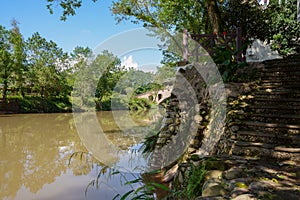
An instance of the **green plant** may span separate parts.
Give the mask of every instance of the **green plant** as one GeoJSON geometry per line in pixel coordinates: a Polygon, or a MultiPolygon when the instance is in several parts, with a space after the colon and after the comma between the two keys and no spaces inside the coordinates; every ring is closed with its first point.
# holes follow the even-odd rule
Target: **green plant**
{"type": "Polygon", "coordinates": [[[181,183],[177,181],[174,185],[174,186],[171,193],[173,199],[186,199],[191,200],[201,195],[201,189],[206,172],[207,172],[205,163],[199,166],[191,165],[189,169],[184,173],[185,175],[183,178],[183,182],[181,183]]]}
{"type": "Polygon", "coordinates": [[[200,195],[201,195],[200,189],[202,182],[203,184],[203,179],[206,173],[205,165],[201,165],[200,167],[197,167],[193,165],[192,164],[191,169],[188,174],[187,186],[186,191],[187,189],[187,195],[189,199],[193,199],[191,198],[196,197],[200,195]]]}
{"type": "Polygon", "coordinates": [[[127,185],[140,184],[140,186],[136,188],[132,188],[131,190],[127,192],[123,195],[118,194],[112,199],[114,200],[120,197],[120,200],[127,200],[125,199],[136,200],[143,199],[148,200],[152,200],[156,199],[155,196],[155,190],[157,189],[161,189],[167,191],[169,191],[169,188],[166,186],[160,183],[153,182],[149,182],[143,183],[144,182],[143,178],[139,177],[135,179],[130,181],[128,181],[124,184],[127,185]]]}
{"type": "Polygon", "coordinates": [[[224,82],[227,82],[234,81],[238,78],[236,73],[237,69],[245,66],[247,64],[244,62],[238,62],[236,58],[237,54],[245,48],[247,48],[245,44],[241,50],[236,51],[227,47],[227,46],[223,44],[219,44],[214,47],[214,54],[212,57],[214,61],[218,66],[220,72],[224,82]]]}
{"type": "Polygon", "coordinates": [[[143,144],[141,148],[143,149],[142,153],[149,153],[153,152],[153,151],[155,148],[157,141],[159,137],[160,132],[155,132],[157,133],[150,132],[149,134],[150,136],[145,137],[143,144]]]}
{"type": "Polygon", "coordinates": [[[270,29],[268,37],[271,43],[271,48],[278,51],[282,56],[287,56],[294,53],[299,50],[300,42],[299,37],[300,39],[300,33],[299,31],[300,27],[300,23],[298,23],[296,19],[297,17],[297,0],[292,0],[287,2],[283,2],[280,6],[277,2],[270,2],[270,6],[265,11],[270,13],[271,19],[269,22],[269,29],[270,29]]]}

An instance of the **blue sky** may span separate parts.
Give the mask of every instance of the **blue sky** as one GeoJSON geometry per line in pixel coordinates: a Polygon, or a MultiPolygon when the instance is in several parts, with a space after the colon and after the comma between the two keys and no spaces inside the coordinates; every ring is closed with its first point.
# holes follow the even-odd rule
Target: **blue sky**
{"type": "Polygon", "coordinates": [[[56,7],[52,16],[46,8],[47,3],[46,0],[1,0],[0,13],[0,24],[10,29],[10,24],[12,19],[14,18],[21,24],[19,24],[21,31],[25,38],[31,36],[34,32],[38,32],[48,40],[52,40],[65,50],[69,52],[73,50],[75,46],[88,46],[93,49],[102,41],[113,35],[129,29],[141,27],[140,25],[135,25],[128,21],[117,24],[116,23],[109,9],[112,1],[103,0],[99,0],[96,4],[91,1],[84,1],[83,6],[77,10],[77,15],[69,17],[67,21],[60,21],[59,19],[61,12],[58,7],[56,7]]]}
{"type": "MultiPolygon", "coordinates": [[[[21,32],[25,39],[29,37],[35,32],[39,32],[41,36],[48,40],[52,40],[58,44],[65,51],[70,52],[77,46],[89,47],[94,50],[100,44],[108,40],[114,36],[119,35],[123,32],[137,28],[141,28],[141,25],[134,24],[128,21],[117,24],[109,9],[111,5],[112,1],[104,0],[98,0],[95,4],[90,0],[83,1],[82,7],[78,9],[75,16],[71,16],[65,21],[60,20],[61,11],[59,7],[54,8],[54,15],[50,14],[46,7],[47,3],[46,0],[1,0],[0,13],[0,24],[8,29],[11,28],[10,22],[13,18],[18,21],[21,32]]],[[[129,63],[137,64],[140,66],[151,63],[158,64],[161,58],[161,53],[156,50],[149,51],[149,48],[146,52],[147,56],[140,52],[136,52],[135,55],[126,55],[129,63]]],[[[123,59],[124,55],[119,57],[123,59]]]]}

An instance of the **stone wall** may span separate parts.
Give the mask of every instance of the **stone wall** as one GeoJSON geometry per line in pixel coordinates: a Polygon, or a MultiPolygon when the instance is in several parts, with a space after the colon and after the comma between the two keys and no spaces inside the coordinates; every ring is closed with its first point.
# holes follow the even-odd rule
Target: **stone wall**
{"type": "Polygon", "coordinates": [[[192,64],[181,68],[177,72],[173,90],[169,102],[165,108],[166,110],[155,149],[152,155],[150,162],[151,169],[158,169],[172,166],[179,160],[184,160],[184,157],[192,153],[205,156],[212,153],[217,142],[223,133],[225,116],[226,100],[226,94],[223,83],[217,71],[208,63],[197,65],[192,64]]]}

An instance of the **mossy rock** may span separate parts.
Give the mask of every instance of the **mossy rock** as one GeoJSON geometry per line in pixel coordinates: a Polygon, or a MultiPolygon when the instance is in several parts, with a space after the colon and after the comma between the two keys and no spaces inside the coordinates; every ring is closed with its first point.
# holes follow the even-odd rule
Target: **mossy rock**
{"type": "Polygon", "coordinates": [[[204,190],[203,189],[202,196],[202,197],[217,196],[225,196],[227,192],[223,186],[221,185],[214,185],[210,187],[209,187],[204,190]]]}
{"type": "Polygon", "coordinates": [[[225,162],[217,160],[207,160],[205,163],[207,171],[208,170],[218,170],[225,171],[228,167],[228,166],[225,162]]]}

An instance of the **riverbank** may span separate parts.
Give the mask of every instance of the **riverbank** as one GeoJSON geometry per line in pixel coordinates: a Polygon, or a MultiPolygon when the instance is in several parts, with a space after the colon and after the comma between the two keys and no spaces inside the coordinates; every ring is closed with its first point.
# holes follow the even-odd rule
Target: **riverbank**
{"type": "MultiPolygon", "coordinates": [[[[23,97],[19,96],[10,96],[5,103],[0,101],[0,113],[5,114],[30,113],[68,113],[72,112],[73,106],[71,99],[71,97],[57,97],[43,98],[39,96],[27,96],[23,97]]],[[[146,99],[140,98],[131,98],[129,103],[124,102],[118,99],[114,99],[112,104],[111,99],[110,99],[101,103],[95,103],[95,109],[98,111],[110,111],[113,104],[115,108],[120,108],[120,110],[127,109],[134,111],[145,111],[156,105],[153,103],[146,99]]],[[[76,110],[84,110],[76,106],[76,110]]]]}
{"type": "Polygon", "coordinates": [[[72,112],[72,105],[69,98],[67,97],[58,97],[44,98],[37,96],[30,96],[22,97],[18,96],[14,96],[12,97],[8,97],[6,102],[0,102],[0,112],[3,113],[57,113],[65,113],[72,112]]]}

